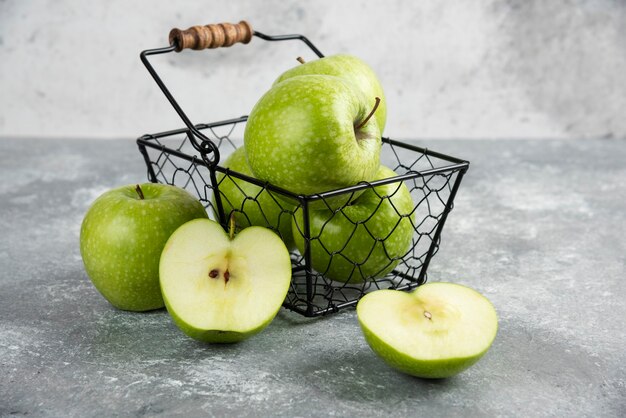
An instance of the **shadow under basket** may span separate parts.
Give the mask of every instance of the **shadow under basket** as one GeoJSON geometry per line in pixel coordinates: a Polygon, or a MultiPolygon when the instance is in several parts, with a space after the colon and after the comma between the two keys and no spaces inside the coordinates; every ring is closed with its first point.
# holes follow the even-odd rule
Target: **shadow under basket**
{"type": "MultiPolygon", "coordinates": [[[[184,188],[196,196],[204,204],[210,217],[227,227],[229,217],[233,212],[238,229],[252,224],[267,227],[277,232],[291,249],[292,273],[291,287],[282,306],[308,317],[323,315],[355,305],[364,294],[379,289],[410,290],[426,282],[429,263],[439,248],[441,233],[462,179],[469,166],[467,161],[383,137],[381,164],[395,171],[396,176],[309,196],[298,195],[220,165],[241,143],[247,117],[196,125],[191,124],[147,59],[149,55],[167,53],[187,48],[176,38],[170,37],[171,47],[143,51],[141,57],[148,70],[187,126],[177,130],[145,135],[136,140],[145,161],[150,181],[171,184],[184,188]],[[366,196],[369,203],[365,216],[356,217],[352,206],[366,196]],[[340,228],[343,234],[335,233],[340,228]]],[[[252,35],[269,41],[295,39],[305,42],[319,57],[324,56],[302,35],[268,36],[251,30],[247,23],[241,22],[237,33],[245,38],[229,42],[247,42],[252,35]]],[[[219,28],[228,28],[228,24],[220,24],[219,28]]]]}

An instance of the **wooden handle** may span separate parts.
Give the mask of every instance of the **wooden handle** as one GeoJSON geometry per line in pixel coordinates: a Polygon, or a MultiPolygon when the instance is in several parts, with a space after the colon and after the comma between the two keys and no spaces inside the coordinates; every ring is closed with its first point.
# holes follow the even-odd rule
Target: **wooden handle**
{"type": "Polygon", "coordinates": [[[227,23],[210,24],[203,26],[195,26],[191,27],[186,30],[182,30],[175,28],[170,31],[169,36],[169,41],[171,45],[175,45],[177,52],[187,49],[200,50],[210,48],[228,47],[238,42],[246,44],[252,39],[253,31],[249,23],[245,21],[241,21],[237,24],[227,23]]]}

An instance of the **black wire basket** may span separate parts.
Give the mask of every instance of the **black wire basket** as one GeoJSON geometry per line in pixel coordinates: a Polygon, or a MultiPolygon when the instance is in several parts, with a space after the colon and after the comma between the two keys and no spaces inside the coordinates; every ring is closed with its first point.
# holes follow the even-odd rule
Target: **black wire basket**
{"type": "Polygon", "coordinates": [[[219,164],[222,158],[240,147],[247,116],[204,124],[193,124],[174,98],[149,61],[149,56],[180,51],[184,49],[200,49],[230,46],[236,42],[247,43],[254,37],[269,41],[301,41],[319,57],[324,55],[303,35],[268,36],[251,29],[247,22],[192,27],[185,31],[171,30],[169,47],[145,50],[141,54],[141,60],[186,126],[172,131],[144,135],[136,140],[145,161],[150,181],[177,185],[195,194],[205,206],[210,217],[227,228],[229,218],[233,213],[240,229],[252,224],[274,229],[291,246],[292,282],[283,306],[308,317],[323,315],[355,305],[365,293],[378,289],[410,290],[426,282],[429,264],[439,247],[443,227],[462,179],[469,166],[467,161],[384,137],[382,141],[381,163],[395,171],[395,176],[313,195],[298,195],[219,164]],[[354,199],[366,193],[376,202],[366,218],[355,219],[350,211],[354,199]],[[340,222],[349,233],[339,243],[330,241],[327,234],[333,224],[340,222]],[[410,192],[412,203],[409,209],[400,210],[395,195],[410,192]],[[385,230],[376,214],[384,210],[396,215],[385,230]],[[401,249],[393,248],[400,233],[400,227],[409,233],[401,249]]]}

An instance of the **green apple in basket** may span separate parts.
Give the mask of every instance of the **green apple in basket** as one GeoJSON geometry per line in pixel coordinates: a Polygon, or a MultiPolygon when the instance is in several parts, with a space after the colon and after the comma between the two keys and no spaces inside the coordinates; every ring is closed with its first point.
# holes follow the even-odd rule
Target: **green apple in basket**
{"type": "MultiPolygon", "coordinates": [[[[332,280],[353,283],[381,277],[392,271],[401,259],[409,251],[414,231],[414,205],[409,190],[401,180],[368,189],[344,207],[337,209],[313,209],[309,211],[309,219],[311,262],[313,268],[332,280]]],[[[303,212],[300,208],[294,215],[292,228],[296,245],[300,252],[304,254],[304,225],[303,212]]],[[[398,176],[393,170],[381,165],[374,180],[380,180],[398,176]]]]}
{"type": "MultiPolygon", "coordinates": [[[[381,134],[376,118],[372,117],[376,112],[378,101],[371,101],[351,83],[339,77],[324,75],[304,75],[292,77],[274,85],[256,104],[249,115],[244,135],[244,141],[249,165],[256,177],[297,194],[309,195],[354,185],[362,181],[371,181],[375,176],[380,162],[381,134]]],[[[335,206],[343,204],[345,200],[332,199],[326,202],[335,206]]]]}
{"type": "Polygon", "coordinates": [[[374,71],[363,61],[355,56],[343,54],[339,54],[325,57],[304,63],[284,72],[275,82],[275,84],[299,75],[322,74],[341,77],[351,82],[367,96],[368,103],[373,103],[376,97],[380,98],[380,104],[375,116],[381,133],[383,132],[386,122],[386,101],[382,87],[374,71]]]}
{"type": "Polygon", "coordinates": [[[261,331],[271,322],[282,305],[290,286],[291,274],[291,262],[289,252],[278,235],[269,229],[256,226],[245,228],[235,236],[234,217],[231,216],[230,234],[226,233],[221,225],[211,220],[203,219],[192,220],[176,230],[167,242],[160,259],[160,281],[165,304],[175,323],[181,330],[194,339],[212,343],[231,343],[243,340],[261,331]]]}
{"type": "Polygon", "coordinates": [[[452,376],[466,369],[475,363],[487,352],[495,338],[498,327],[497,314],[491,302],[477,291],[458,284],[437,282],[424,284],[411,293],[392,290],[378,290],[364,296],[357,304],[357,316],[366,340],[374,352],[392,367],[403,372],[422,378],[444,378],[452,376]]]}
{"type": "Polygon", "coordinates": [[[96,199],[88,210],[81,225],[80,236],[80,249],[86,272],[97,289],[111,304],[120,309],[134,311],[143,311],[162,308],[164,304],[159,285],[159,259],[164,246],[170,235],[181,225],[194,218],[207,218],[206,212],[202,204],[193,196],[181,188],[163,184],[150,183],[139,185],[129,185],[110,190],[96,199]]]}
{"type": "MultiPolygon", "coordinates": [[[[218,186],[224,211],[227,216],[232,212],[234,214],[237,227],[242,228],[250,226],[261,226],[270,228],[278,232],[288,249],[294,248],[294,244],[291,229],[291,221],[295,203],[290,201],[278,194],[273,193],[248,181],[218,172],[217,176],[218,186]]],[[[254,177],[246,159],[245,147],[239,147],[230,155],[222,165],[227,168],[248,176],[254,177]]],[[[215,206],[215,197],[213,201],[215,206]]]]}

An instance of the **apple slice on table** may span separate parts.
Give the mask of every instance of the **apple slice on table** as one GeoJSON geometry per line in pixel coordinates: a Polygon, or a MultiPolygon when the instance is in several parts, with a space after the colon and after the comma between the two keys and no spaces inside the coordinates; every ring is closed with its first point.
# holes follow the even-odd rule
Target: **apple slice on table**
{"type": "Polygon", "coordinates": [[[498,329],[498,321],[496,311],[488,299],[474,290],[461,285],[450,283],[437,282],[424,284],[411,293],[392,290],[378,290],[364,296],[357,305],[358,319],[367,342],[374,352],[394,368],[414,376],[426,378],[443,378],[453,376],[474,364],[486,353],[494,340],[498,329]]]}
{"type": "Polygon", "coordinates": [[[175,231],[165,245],[160,262],[160,284],[165,304],[176,325],[189,336],[200,341],[215,343],[230,343],[243,340],[261,331],[272,321],[282,305],[290,285],[291,273],[291,264],[289,252],[278,235],[269,229],[255,226],[249,227],[234,236],[234,222],[231,216],[231,234],[227,234],[219,223],[208,219],[196,220],[186,223],[175,231]]]}
{"type": "MultiPolygon", "coordinates": [[[[330,279],[341,282],[356,283],[384,276],[393,270],[400,260],[409,250],[414,232],[413,222],[414,214],[414,206],[408,187],[401,181],[399,181],[367,189],[350,203],[340,209],[313,209],[309,211],[309,223],[311,262],[313,268],[330,279]]],[[[297,210],[294,214],[292,230],[297,248],[303,255],[305,250],[303,210],[297,210]]],[[[380,166],[374,180],[380,180],[397,176],[395,172],[388,167],[380,166]]]]}
{"type": "MultiPolygon", "coordinates": [[[[278,195],[272,195],[270,191],[244,180],[218,172],[217,176],[218,186],[225,214],[234,213],[237,228],[245,228],[249,226],[255,226],[270,227],[278,232],[289,250],[295,247],[291,230],[291,220],[295,204],[278,195]]],[[[251,177],[254,176],[246,160],[245,147],[239,147],[223,162],[222,166],[251,177]]]]}
{"type": "MultiPolygon", "coordinates": [[[[303,75],[293,77],[276,84],[260,98],[249,115],[244,134],[244,140],[248,163],[255,177],[300,195],[311,195],[354,185],[362,181],[372,181],[380,164],[381,134],[374,114],[377,110],[378,102],[370,100],[351,83],[339,77],[324,75],[303,75]]],[[[326,201],[334,206],[345,203],[346,195],[326,201]]]]}
{"type": "Polygon", "coordinates": [[[137,185],[128,185],[107,191],[96,199],[87,212],[81,225],[80,238],[80,250],[86,271],[97,290],[114,306],[120,309],[134,311],[145,311],[164,307],[159,284],[159,259],[164,246],[170,235],[181,225],[194,218],[207,218],[206,211],[198,199],[183,189],[170,185],[154,183],[137,185]]]}
{"type": "Polygon", "coordinates": [[[375,114],[381,134],[384,130],[386,122],[386,101],[382,87],[375,73],[370,66],[359,58],[351,55],[341,54],[329,56],[311,61],[305,62],[285,72],[276,80],[274,84],[281,82],[295,76],[317,74],[329,75],[341,77],[351,82],[360,90],[365,94],[369,101],[373,103],[377,96],[381,101],[378,109],[375,114]]]}

